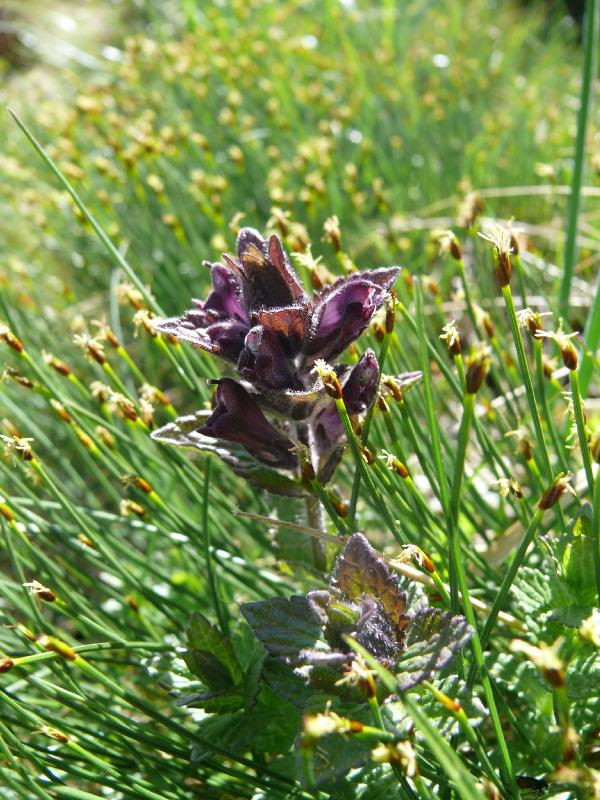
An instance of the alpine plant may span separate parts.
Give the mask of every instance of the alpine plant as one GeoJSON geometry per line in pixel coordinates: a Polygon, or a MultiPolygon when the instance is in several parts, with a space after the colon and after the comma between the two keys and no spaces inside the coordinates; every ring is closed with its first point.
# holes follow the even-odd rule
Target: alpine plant
{"type": "Polygon", "coordinates": [[[328,482],[342,456],[346,439],[335,403],[328,394],[315,366],[323,361],[332,364],[349,415],[362,415],[373,402],[379,379],[379,366],[374,352],[369,348],[354,366],[336,362],[368,326],[377,310],[382,306],[398,274],[398,266],[351,273],[309,297],[276,234],[264,239],[255,229],[245,227],[237,237],[237,259],[224,254],[222,263],[203,262],[211,270],[212,290],[205,300],[192,300],[193,307],[182,315],[154,322],[155,329],[219,357],[238,374],[218,379],[212,410],[181,417],[152,434],[159,441],[213,451],[253,483],[282,494],[300,494],[301,457],[309,462],[319,483],[328,482]]]}
{"type": "Polygon", "coordinates": [[[341,695],[360,697],[351,678],[356,656],[351,643],[355,640],[383,666],[395,673],[399,689],[408,690],[446,667],[453,657],[470,639],[472,632],[464,617],[429,606],[421,586],[393,573],[362,533],[355,533],[348,539],[343,552],[336,561],[327,589],[309,592],[306,596],[279,597],[248,603],[240,609],[269,656],[286,664],[313,689],[341,695]]]}

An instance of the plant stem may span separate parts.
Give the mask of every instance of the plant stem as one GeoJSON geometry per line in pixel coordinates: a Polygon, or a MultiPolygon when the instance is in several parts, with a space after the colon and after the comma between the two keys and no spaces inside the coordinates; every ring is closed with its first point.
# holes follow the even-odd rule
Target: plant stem
{"type": "Polygon", "coordinates": [[[385,500],[381,495],[367,467],[345,406],[343,398],[335,399],[336,406],[357,467],[360,472],[365,485],[368,490],[375,505],[380,509],[390,529],[396,540],[403,544],[407,543],[406,539],[399,529],[393,516],[385,500]]]}
{"type": "MultiPolygon", "coordinates": [[[[512,796],[518,799],[519,793],[510,756],[499,717],[491,683],[484,660],[483,649],[479,635],[474,611],[471,602],[463,564],[457,528],[452,525],[449,534],[449,544],[456,583],[461,595],[465,616],[473,629],[472,646],[473,652],[500,749],[503,772],[510,787],[512,796]]],[[[473,413],[475,396],[467,393],[464,398],[463,415],[459,436],[460,441],[468,438],[473,413]]],[[[458,462],[455,467],[452,491],[453,498],[460,493],[460,487],[464,466],[458,462]]],[[[467,444],[459,444],[459,454],[463,453],[462,459],[456,458],[464,462],[464,454],[467,444]]]]}
{"type": "Polygon", "coordinates": [[[457,575],[457,566],[455,562],[455,548],[451,545],[454,538],[458,541],[458,521],[462,482],[464,471],[465,459],[471,421],[473,416],[476,394],[465,393],[462,418],[458,435],[456,460],[451,490],[450,505],[450,529],[448,534],[449,546],[449,565],[451,609],[455,614],[459,608],[459,597],[457,575]]]}
{"type": "Polygon", "coordinates": [[[549,406],[543,369],[542,352],[542,340],[538,338],[534,338],[534,350],[536,366],[536,375],[538,386],[538,392],[554,448],[557,456],[560,462],[561,468],[564,472],[568,472],[569,470],[564,451],[564,443],[559,439],[559,435],[549,406]]]}
{"type": "Polygon", "coordinates": [[[210,480],[211,474],[212,459],[208,456],[205,460],[203,501],[202,512],[202,525],[205,560],[209,589],[221,631],[226,638],[229,632],[228,627],[228,621],[221,603],[218,592],[211,551],[211,541],[208,517],[210,480]]]}
{"type": "Polygon", "coordinates": [[[569,371],[569,375],[572,394],[572,399],[579,444],[590,497],[593,497],[594,491],[594,481],[591,456],[588,440],[580,389],[579,377],[577,369],[569,371]]]}
{"type": "MultiPolygon", "coordinates": [[[[506,573],[483,628],[480,637],[481,646],[485,650],[493,627],[503,606],[514,579],[522,563],[528,549],[541,523],[544,511],[543,509],[538,508],[530,522],[519,547],[506,573]]],[[[471,687],[475,674],[475,670],[472,665],[467,678],[467,685],[471,687]]]]}
{"type": "Polygon", "coordinates": [[[545,477],[549,484],[552,480],[552,471],[537,403],[535,396],[532,379],[517,320],[514,303],[510,286],[506,285],[502,289],[511,327],[514,342],[517,353],[522,379],[524,383],[533,423],[536,437],[544,467],[545,477]]]}
{"type": "Polygon", "coordinates": [[[434,405],[430,369],[425,332],[422,291],[420,280],[415,280],[414,285],[416,320],[416,328],[419,341],[419,352],[420,364],[423,376],[427,416],[429,427],[435,468],[442,507],[445,516],[449,519],[449,500],[447,483],[442,458],[438,425],[434,405]]]}
{"type": "MultiPolygon", "coordinates": [[[[399,782],[408,797],[412,800],[417,800],[417,796],[402,770],[397,764],[391,763],[391,767],[399,782]]],[[[382,730],[386,730],[379,703],[376,696],[373,696],[368,699],[369,706],[376,726],[382,730]]]]}
{"type": "Polygon", "coordinates": [[[597,590],[598,604],[600,608],[600,467],[597,469],[594,487],[592,513],[592,537],[593,559],[597,590]]]}
{"type": "Polygon", "coordinates": [[[559,310],[562,317],[568,320],[571,285],[576,260],[578,223],[581,204],[581,191],[585,158],[586,131],[592,103],[595,73],[596,57],[598,48],[599,18],[598,12],[600,5],[597,0],[586,0],[586,25],[585,46],[576,140],[573,172],[567,222],[567,234],[564,255],[564,268],[559,297],[559,310]]]}

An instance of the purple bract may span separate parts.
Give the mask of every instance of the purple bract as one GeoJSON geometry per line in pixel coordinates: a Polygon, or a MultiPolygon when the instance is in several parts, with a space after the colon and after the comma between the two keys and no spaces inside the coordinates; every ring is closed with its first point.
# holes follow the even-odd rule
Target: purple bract
{"type": "MultiPolygon", "coordinates": [[[[234,365],[242,383],[231,378],[221,378],[216,394],[214,410],[197,430],[193,441],[174,435],[175,422],[154,433],[155,438],[202,447],[203,437],[242,448],[262,465],[297,472],[299,463],[293,447],[299,443],[308,448],[318,478],[324,483],[330,478],[343,452],[344,435],[335,406],[313,369],[318,358],[332,363],[361,335],[383,303],[398,274],[399,267],[370,270],[340,278],[331,285],[309,298],[277,235],[265,239],[253,228],[243,228],[237,238],[237,259],[224,255],[224,263],[210,263],[212,290],[205,300],[193,300],[193,308],[179,316],[155,322],[156,329],[211,353],[234,365]]],[[[374,400],[380,369],[373,351],[368,349],[353,367],[339,363],[333,367],[343,389],[344,402],[350,415],[363,414],[374,400]]]]}

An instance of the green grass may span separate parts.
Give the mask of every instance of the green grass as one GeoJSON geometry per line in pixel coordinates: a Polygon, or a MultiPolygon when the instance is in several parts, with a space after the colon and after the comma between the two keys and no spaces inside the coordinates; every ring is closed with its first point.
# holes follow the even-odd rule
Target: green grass
{"type": "MultiPolygon", "coordinates": [[[[566,212],[582,62],[575,30],[560,20],[543,20],[539,8],[414,1],[397,13],[392,3],[325,3],[184,3],[157,12],[155,4],[140,4],[149,32],[122,42],[122,60],[91,71],[59,71],[61,94],[27,103],[22,76],[1,94],[20,111],[44,153],[42,159],[10,117],[2,127],[0,203],[0,322],[7,373],[0,387],[0,418],[8,456],[1,462],[0,670],[0,785],[6,798],[148,798],[426,797],[483,796],[482,780],[509,797],[528,796],[524,779],[546,781],[545,792],[586,798],[597,771],[600,655],[592,615],[597,598],[600,485],[592,460],[598,457],[598,369],[593,353],[583,359],[585,372],[564,370],[553,342],[533,338],[514,317],[524,305],[546,313],[542,326],[556,331],[566,212]],[[425,380],[396,399],[387,389],[365,428],[374,463],[367,463],[341,403],[350,445],[329,489],[312,485],[326,512],[321,538],[331,564],[343,530],[360,530],[391,560],[407,541],[428,552],[436,571],[398,564],[424,584],[433,604],[461,607],[480,632],[443,675],[372,712],[381,743],[405,736],[408,717],[419,733],[411,739],[420,777],[372,760],[348,774],[355,741],[337,733],[293,755],[302,724],[299,710],[262,682],[258,704],[211,714],[177,706],[177,697],[199,690],[182,657],[189,617],[198,610],[231,642],[243,672],[256,663],[257,646],[239,611],[240,603],[324,587],[324,576],[310,567],[312,549],[302,502],[258,492],[211,455],[196,456],[152,441],[150,429],[211,403],[210,379],[223,374],[216,360],[148,332],[148,315],[179,312],[207,292],[208,274],[200,262],[231,252],[240,223],[277,230],[293,252],[308,244],[330,272],[400,263],[394,328],[385,335],[378,321],[357,343],[384,354],[387,376],[422,368],[425,380]],[[490,218],[511,219],[520,234],[510,290],[496,286],[493,249],[477,235],[490,218]],[[470,348],[479,342],[490,346],[490,375],[476,395],[464,391],[470,348]],[[549,508],[537,504],[565,469],[577,490],[549,508]],[[323,753],[341,773],[314,787],[307,778],[323,753]],[[464,259],[439,251],[436,230],[454,229],[464,259]],[[441,328],[456,319],[464,352],[449,357],[441,328]],[[324,237],[323,222],[337,214],[342,234],[340,253],[324,237]],[[464,204],[470,190],[479,191],[486,208],[468,222],[464,204]],[[351,511],[342,522],[334,513],[340,499],[351,511]],[[573,391],[574,417],[569,420],[567,390],[573,391]]],[[[591,200],[582,209],[567,328],[596,330],[592,288],[600,240],[591,200]]],[[[582,195],[598,194],[593,166],[598,114],[591,113],[582,195]]],[[[363,705],[338,707],[332,710],[374,726],[363,705]]],[[[326,697],[318,697],[309,711],[326,712],[326,697]]],[[[396,678],[380,669],[381,686],[396,678]]]]}

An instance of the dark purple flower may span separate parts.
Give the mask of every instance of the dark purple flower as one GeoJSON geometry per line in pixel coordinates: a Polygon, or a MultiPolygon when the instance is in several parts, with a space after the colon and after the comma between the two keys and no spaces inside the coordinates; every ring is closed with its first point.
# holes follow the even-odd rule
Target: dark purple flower
{"type": "MultiPolygon", "coordinates": [[[[313,448],[316,463],[313,465],[321,482],[326,483],[330,478],[342,457],[346,442],[346,436],[335,403],[330,400],[315,415],[311,425],[313,448]]],[[[352,415],[363,414],[374,400],[379,374],[379,366],[374,352],[369,348],[353,368],[346,368],[338,374],[342,387],[342,394],[348,413],[352,415]]]]}
{"type": "Polygon", "coordinates": [[[258,387],[277,390],[284,389],[298,390],[304,388],[297,377],[293,363],[287,358],[278,335],[260,324],[250,330],[246,336],[244,346],[239,357],[237,368],[241,377],[258,387]]]}
{"type": "Polygon", "coordinates": [[[198,432],[206,436],[242,445],[258,460],[272,467],[293,469],[298,462],[292,451],[294,445],[285,434],[269,422],[251,395],[237,382],[229,378],[223,378],[219,383],[215,396],[215,406],[211,415],[202,426],[198,428],[198,432]]]}
{"type": "Polygon", "coordinates": [[[241,284],[241,300],[248,314],[263,308],[274,308],[307,301],[303,287],[289,261],[277,236],[272,235],[268,241],[263,239],[257,231],[251,228],[242,228],[238,236],[237,243],[238,259],[234,260],[229,256],[223,256],[241,284]]]}
{"type": "Polygon", "coordinates": [[[180,317],[174,317],[155,322],[154,327],[159,331],[175,337],[228,360],[237,361],[243,346],[245,337],[250,328],[250,322],[239,301],[239,287],[233,274],[225,267],[217,262],[210,266],[213,289],[205,301],[193,300],[193,308],[180,317]]]}
{"type": "Polygon", "coordinates": [[[386,295],[386,289],[368,279],[353,275],[336,282],[329,290],[325,290],[315,303],[311,318],[311,327],[303,350],[307,355],[329,361],[340,355],[366,329],[375,313],[382,304],[386,295]]]}
{"type": "Polygon", "coordinates": [[[350,415],[362,414],[366,411],[373,401],[377,387],[377,383],[379,376],[379,366],[374,351],[369,348],[351,370],[343,385],[343,397],[347,410],[350,415]]]}
{"type": "MultiPolygon", "coordinates": [[[[261,408],[280,415],[293,424],[294,438],[310,449],[313,465],[320,481],[327,483],[340,460],[346,441],[336,408],[312,370],[316,359],[335,360],[364,331],[383,302],[399,271],[396,267],[372,270],[343,277],[310,299],[291,265],[278,237],[274,235],[265,240],[254,228],[243,228],[237,238],[237,259],[224,255],[225,264],[211,264],[212,290],[205,301],[193,301],[194,307],[182,316],[156,322],[157,329],[233,362],[241,379],[251,386],[252,393],[231,379],[224,379],[217,392],[217,407],[199,432],[218,439],[239,444],[263,464],[297,470],[298,460],[288,452],[293,442],[268,421],[261,408]]],[[[334,365],[350,415],[363,414],[373,401],[379,377],[379,367],[374,353],[369,349],[354,367],[334,365]]]]}

